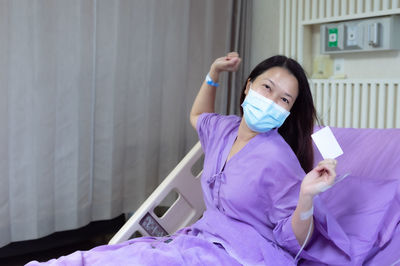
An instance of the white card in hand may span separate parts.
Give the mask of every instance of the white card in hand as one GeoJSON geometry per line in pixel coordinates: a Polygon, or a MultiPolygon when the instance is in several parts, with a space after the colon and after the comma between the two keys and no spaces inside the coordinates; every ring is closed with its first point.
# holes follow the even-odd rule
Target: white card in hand
{"type": "Polygon", "coordinates": [[[324,159],[334,159],[339,156],[343,154],[343,152],[341,148],[331,130],[328,126],[327,126],[318,131],[311,135],[312,138],[314,142],[321,154],[324,159]]]}

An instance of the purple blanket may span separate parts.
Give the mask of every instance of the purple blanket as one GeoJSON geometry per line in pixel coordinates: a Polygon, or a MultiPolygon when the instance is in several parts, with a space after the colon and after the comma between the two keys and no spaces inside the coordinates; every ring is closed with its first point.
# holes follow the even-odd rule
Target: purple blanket
{"type": "MultiPolygon", "coordinates": [[[[349,176],[321,195],[321,199],[325,204],[327,211],[333,215],[348,236],[353,250],[353,260],[355,265],[360,265],[364,262],[368,265],[388,265],[400,259],[400,129],[361,129],[331,128],[343,149],[344,154],[338,158],[338,165],[337,170],[338,174],[350,172],[349,176]]],[[[317,150],[316,162],[321,159],[317,150]]]]}
{"type": "MultiPolygon", "coordinates": [[[[198,120],[197,130],[205,155],[205,162],[201,181],[204,199],[207,209],[199,221],[169,237],[159,238],[140,238],[111,246],[101,246],[89,251],[78,251],[70,255],[49,261],[49,265],[294,265],[293,258],[300,248],[291,227],[291,216],[296,206],[301,181],[305,174],[292,151],[276,130],[257,135],[241,150],[228,161],[227,156],[236,137],[240,118],[236,116],[224,116],[213,114],[202,114],[198,120]]],[[[400,259],[400,130],[353,129],[333,128],[333,131],[344,151],[343,155],[338,158],[338,174],[351,173],[348,177],[314,199],[314,217],[315,227],[312,239],[300,256],[300,265],[388,265],[400,259]]],[[[316,163],[322,158],[316,150],[316,163]]],[[[37,265],[36,261],[27,265],[37,265]]]]}

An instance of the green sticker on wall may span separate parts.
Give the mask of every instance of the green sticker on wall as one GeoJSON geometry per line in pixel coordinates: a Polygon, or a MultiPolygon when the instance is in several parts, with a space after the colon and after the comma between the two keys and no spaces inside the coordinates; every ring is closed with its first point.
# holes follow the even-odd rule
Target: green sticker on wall
{"type": "Polygon", "coordinates": [[[328,47],[338,47],[338,28],[331,28],[329,29],[328,30],[328,47]]]}

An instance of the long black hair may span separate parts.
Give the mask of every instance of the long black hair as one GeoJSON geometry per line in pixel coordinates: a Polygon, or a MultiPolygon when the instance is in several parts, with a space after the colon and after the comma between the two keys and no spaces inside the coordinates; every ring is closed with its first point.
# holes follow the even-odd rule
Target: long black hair
{"type": "MultiPolygon", "coordinates": [[[[313,131],[315,122],[317,120],[316,113],[307,77],[304,70],[298,62],[293,59],[281,55],[277,55],[267,59],[258,64],[252,71],[246,81],[253,82],[257,77],[269,69],[275,67],[280,67],[285,69],[297,79],[298,83],[298,95],[290,111],[290,114],[283,124],[278,130],[280,134],[290,146],[296,155],[304,171],[307,173],[312,170],[314,161],[313,149],[311,135],[313,131]]],[[[246,96],[245,92],[247,82],[246,83],[243,88],[240,100],[240,104],[242,104],[246,96]]],[[[243,110],[241,106],[241,113],[243,117],[243,110]]]]}

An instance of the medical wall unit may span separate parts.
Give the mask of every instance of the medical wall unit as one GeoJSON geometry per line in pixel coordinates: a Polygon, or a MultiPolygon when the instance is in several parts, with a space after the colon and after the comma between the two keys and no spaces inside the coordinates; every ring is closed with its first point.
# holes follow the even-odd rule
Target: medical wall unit
{"type": "MultiPolygon", "coordinates": [[[[389,51],[389,49],[398,49],[400,5],[400,0],[282,0],[280,4],[280,18],[279,53],[283,54],[296,59],[303,65],[308,73],[312,73],[315,51],[319,54],[332,56],[334,60],[344,56],[357,57],[375,57],[379,54],[385,55],[385,57],[398,56],[398,50],[389,51]],[[313,48],[316,38],[315,32],[325,37],[323,47],[313,48]],[[391,31],[393,36],[386,36],[391,31]],[[363,51],[378,51],[376,52],[362,52],[363,51]],[[319,53],[324,49],[326,53],[319,53]],[[324,32],[320,32],[322,27],[324,32]]],[[[369,128],[373,127],[382,128],[400,128],[400,77],[396,75],[386,78],[372,77],[366,74],[365,78],[352,78],[342,79],[320,78],[310,79],[310,83],[315,105],[319,116],[325,125],[340,127],[369,128]]],[[[320,38],[317,43],[321,42],[320,38]]]]}
{"type": "Polygon", "coordinates": [[[391,50],[396,50],[400,49],[400,15],[393,15],[391,16],[357,20],[353,20],[337,23],[322,24],[320,27],[321,54],[338,53],[359,52],[368,51],[391,50]]]}

